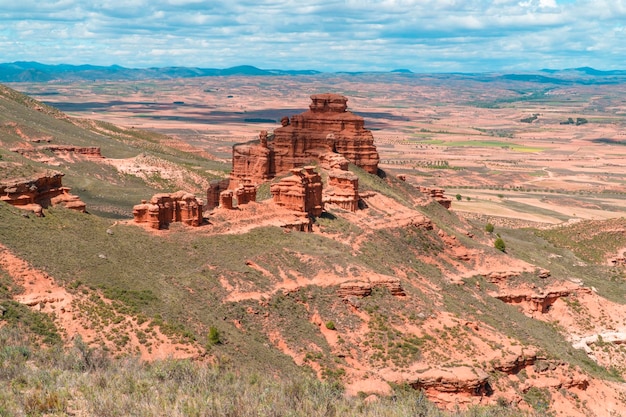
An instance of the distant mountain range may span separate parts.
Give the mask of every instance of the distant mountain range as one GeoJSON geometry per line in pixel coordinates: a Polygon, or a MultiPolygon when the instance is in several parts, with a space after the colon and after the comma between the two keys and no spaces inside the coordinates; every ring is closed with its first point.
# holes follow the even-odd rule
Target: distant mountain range
{"type": "MultiPolygon", "coordinates": [[[[134,68],[126,68],[118,65],[106,66],[57,64],[51,65],[34,62],[14,62],[0,64],[0,82],[31,82],[109,80],[129,80],[152,79],[187,78],[214,76],[280,76],[319,75],[324,73],[314,70],[296,70],[262,69],[248,65],[237,66],[223,69],[188,67],[134,68]]],[[[460,77],[468,77],[478,81],[514,81],[555,84],[572,84],[617,83],[626,82],[626,70],[618,70],[604,71],[588,67],[558,70],[552,69],[543,69],[535,72],[501,73],[486,72],[482,73],[458,73],[438,74],[439,76],[460,77]]],[[[396,69],[388,72],[376,72],[376,74],[392,74],[396,76],[422,76],[407,69],[396,69]]],[[[339,72],[335,74],[357,75],[372,73],[373,72],[339,72]]]]}
{"type": "Polygon", "coordinates": [[[49,65],[36,62],[16,62],[0,64],[0,82],[43,82],[55,80],[100,80],[104,79],[123,80],[173,78],[185,78],[211,76],[233,76],[238,75],[251,76],[302,75],[310,75],[319,74],[319,71],[309,70],[298,71],[294,70],[266,70],[247,65],[239,66],[223,69],[184,67],[171,67],[139,69],[135,68],[127,68],[116,65],[109,66],[75,65],[62,64],[56,65],[49,65]]]}

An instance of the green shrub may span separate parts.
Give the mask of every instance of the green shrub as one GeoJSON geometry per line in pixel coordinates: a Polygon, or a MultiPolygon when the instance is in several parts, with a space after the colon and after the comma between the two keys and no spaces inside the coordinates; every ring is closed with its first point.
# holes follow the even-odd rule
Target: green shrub
{"type": "Polygon", "coordinates": [[[494,247],[499,250],[505,253],[506,247],[504,240],[502,238],[498,237],[495,241],[494,243],[494,247]]]}
{"type": "Polygon", "coordinates": [[[336,329],[335,325],[333,321],[327,321],[325,325],[327,329],[332,330],[336,330],[336,329]]]}
{"type": "Polygon", "coordinates": [[[221,339],[219,331],[215,326],[210,326],[209,331],[207,338],[209,346],[218,345],[216,344],[221,344],[221,339]]]}
{"type": "Polygon", "coordinates": [[[491,223],[487,223],[485,226],[485,231],[487,231],[489,233],[493,233],[494,231],[494,225],[491,223]]]}
{"type": "Polygon", "coordinates": [[[456,194],[456,195],[455,197],[457,201],[463,200],[462,199],[462,198],[461,194],[456,194]]]}

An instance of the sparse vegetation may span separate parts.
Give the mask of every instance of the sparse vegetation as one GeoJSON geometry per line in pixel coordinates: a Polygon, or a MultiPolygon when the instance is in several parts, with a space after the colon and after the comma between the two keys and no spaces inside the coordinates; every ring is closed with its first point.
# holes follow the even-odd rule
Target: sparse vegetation
{"type": "MultiPolygon", "coordinates": [[[[62,415],[76,413],[90,415],[254,415],[258,414],[348,416],[529,416],[502,397],[492,400],[497,405],[447,413],[436,409],[423,394],[407,386],[395,386],[393,395],[374,402],[343,396],[343,385],[351,382],[351,364],[358,360],[374,376],[380,367],[396,372],[419,362],[445,367],[470,366],[477,370],[490,368],[480,358],[481,349],[508,354],[506,344],[537,347],[548,360],[535,364],[535,372],[546,372],[548,362],[557,360],[592,377],[621,381],[623,368],[605,368],[571,346],[558,322],[541,322],[490,296],[498,286],[481,275],[466,278],[477,257],[492,256],[496,262],[509,255],[550,271],[553,277],[583,277],[585,284],[619,303],[625,298],[624,276],[619,269],[599,264],[625,246],[620,220],[613,220],[609,231],[587,222],[536,232],[531,229],[510,229],[493,216],[469,221],[435,203],[419,206],[424,199],[410,182],[420,168],[450,168],[446,159],[401,168],[407,175],[407,183],[381,170],[378,177],[352,166],[363,192],[373,191],[370,203],[384,195],[402,204],[403,215],[362,210],[378,222],[376,229],[352,220],[356,215],[330,211],[315,220],[316,233],[308,234],[261,226],[243,233],[222,234],[217,230],[218,216],[211,217],[211,226],[193,233],[175,224],[168,231],[151,232],[104,217],[126,218],[139,193],[146,196],[159,189],[174,186],[167,177],[155,174],[144,179],[119,173],[111,167],[80,160],[62,168],[68,180],[95,209],[89,216],[60,209],[47,209],[45,218],[34,218],[0,202],[0,244],[87,301],[75,304],[76,312],[89,319],[89,329],[102,337],[88,344],[77,336],[72,347],[65,350],[51,316],[33,310],[12,300],[21,289],[0,269],[0,377],[11,389],[0,392],[0,415],[62,415]],[[197,345],[206,363],[184,360],[138,361],[129,347],[137,343],[149,353],[158,330],[165,336],[186,346],[197,345]],[[372,288],[368,296],[340,297],[337,288],[347,279],[372,288]],[[407,297],[391,292],[396,279],[407,297]],[[428,215],[434,227],[412,221],[428,215]],[[484,243],[495,237],[494,247],[508,255],[498,253],[484,243]],[[326,319],[312,324],[313,311],[326,319]],[[463,285],[450,282],[463,273],[463,285]],[[495,334],[501,341],[490,340],[485,334],[495,334]],[[288,356],[303,360],[300,367],[288,356]]],[[[72,143],[102,142],[107,156],[137,156],[176,167],[203,180],[224,172],[226,165],[169,147],[166,137],[139,130],[120,128],[106,123],[40,119],[33,134],[49,130],[66,134],[72,143]],[[77,134],[76,126],[92,126],[84,138],[77,134]]],[[[422,129],[432,141],[410,142],[415,146],[495,147],[500,152],[538,150],[514,144],[508,138],[517,137],[519,124],[513,129],[432,129],[422,129]],[[498,140],[469,140],[464,135],[497,136],[498,140]],[[456,142],[437,134],[460,135],[456,142]]],[[[548,415],[551,395],[559,395],[557,390],[532,388],[524,392],[494,371],[494,390],[516,391],[537,415],[548,415]]],[[[512,196],[522,188],[489,185],[484,194],[472,192],[476,208],[498,196],[510,209],[524,205],[512,196]]],[[[2,173],[25,175],[46,166],[3,151],[2,173]]],[[[512,287],[525,282],[540,290],[555,282],[528,272],[507,280],[512,287]]],[[[556,173],[534,167],[531,192],[543,193],[541,182],[556,173]]],[[[506,161],[493,160],[483,170],[491,179],[506,175],[506,161]]],[[[574,296],[564,298],[566,307],[582,315],[586,307],[574,296]]],[[[436,184],[449,173],[425,169],[419,174],[436,184]]],[[[596,347],[613,355],[622,349],[600,339],[596,347]]],[[[520,370],[519,380],[531,384],[533,371],[520,370]]],[[[269,198],[269,183],[258,189],[258,200],[269,198]]],[[[464,177],[462,189],[481,189],[464,177]]],[[[456,193],[456,201],[472,199],[456,193]]]]}

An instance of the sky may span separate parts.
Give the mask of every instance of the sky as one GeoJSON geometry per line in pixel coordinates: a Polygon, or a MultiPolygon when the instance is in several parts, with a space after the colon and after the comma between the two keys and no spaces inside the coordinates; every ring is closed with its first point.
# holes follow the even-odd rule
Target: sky
{"type": "Polygon", "coordinates": [[[603,70],[626,69],[626,0],[234,0],[0,0],[0,62],[33,61],[49,64],[119,65],[131,68],[179,66],[210,68],[226,68],[239,65],[252,65],[265,69],[312,69],[326,72],[347,71],[387,71],[397,69],[408,69],[414,72],[464,72],[531,71],[547,68],[560,69],[588,66],[603,70]]]}

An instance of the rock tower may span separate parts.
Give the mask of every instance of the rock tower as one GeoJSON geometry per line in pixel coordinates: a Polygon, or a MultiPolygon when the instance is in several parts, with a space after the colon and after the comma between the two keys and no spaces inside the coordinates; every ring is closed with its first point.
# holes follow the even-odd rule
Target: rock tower
{"type": "Polygon", "coordinates": [[[309,111],[290,117],[284,117],[281,121],[282,126],[274,130],[273,139],[268,138],[267,132],[262,131],[259,140],[233,146],[233,167],[230,177],[229,189],[235,189],[247,180],[255,184],[259,184],[280,174],[287,173],[294,168],[302,167],[316,161],[332,160],[334,155],[340,155],[370,173],[377,174],[379,158],[371,131],[364,129],[364,119],[347,110],[347,98],[337,94],[319,94],[311,96],[309,111]]]}

